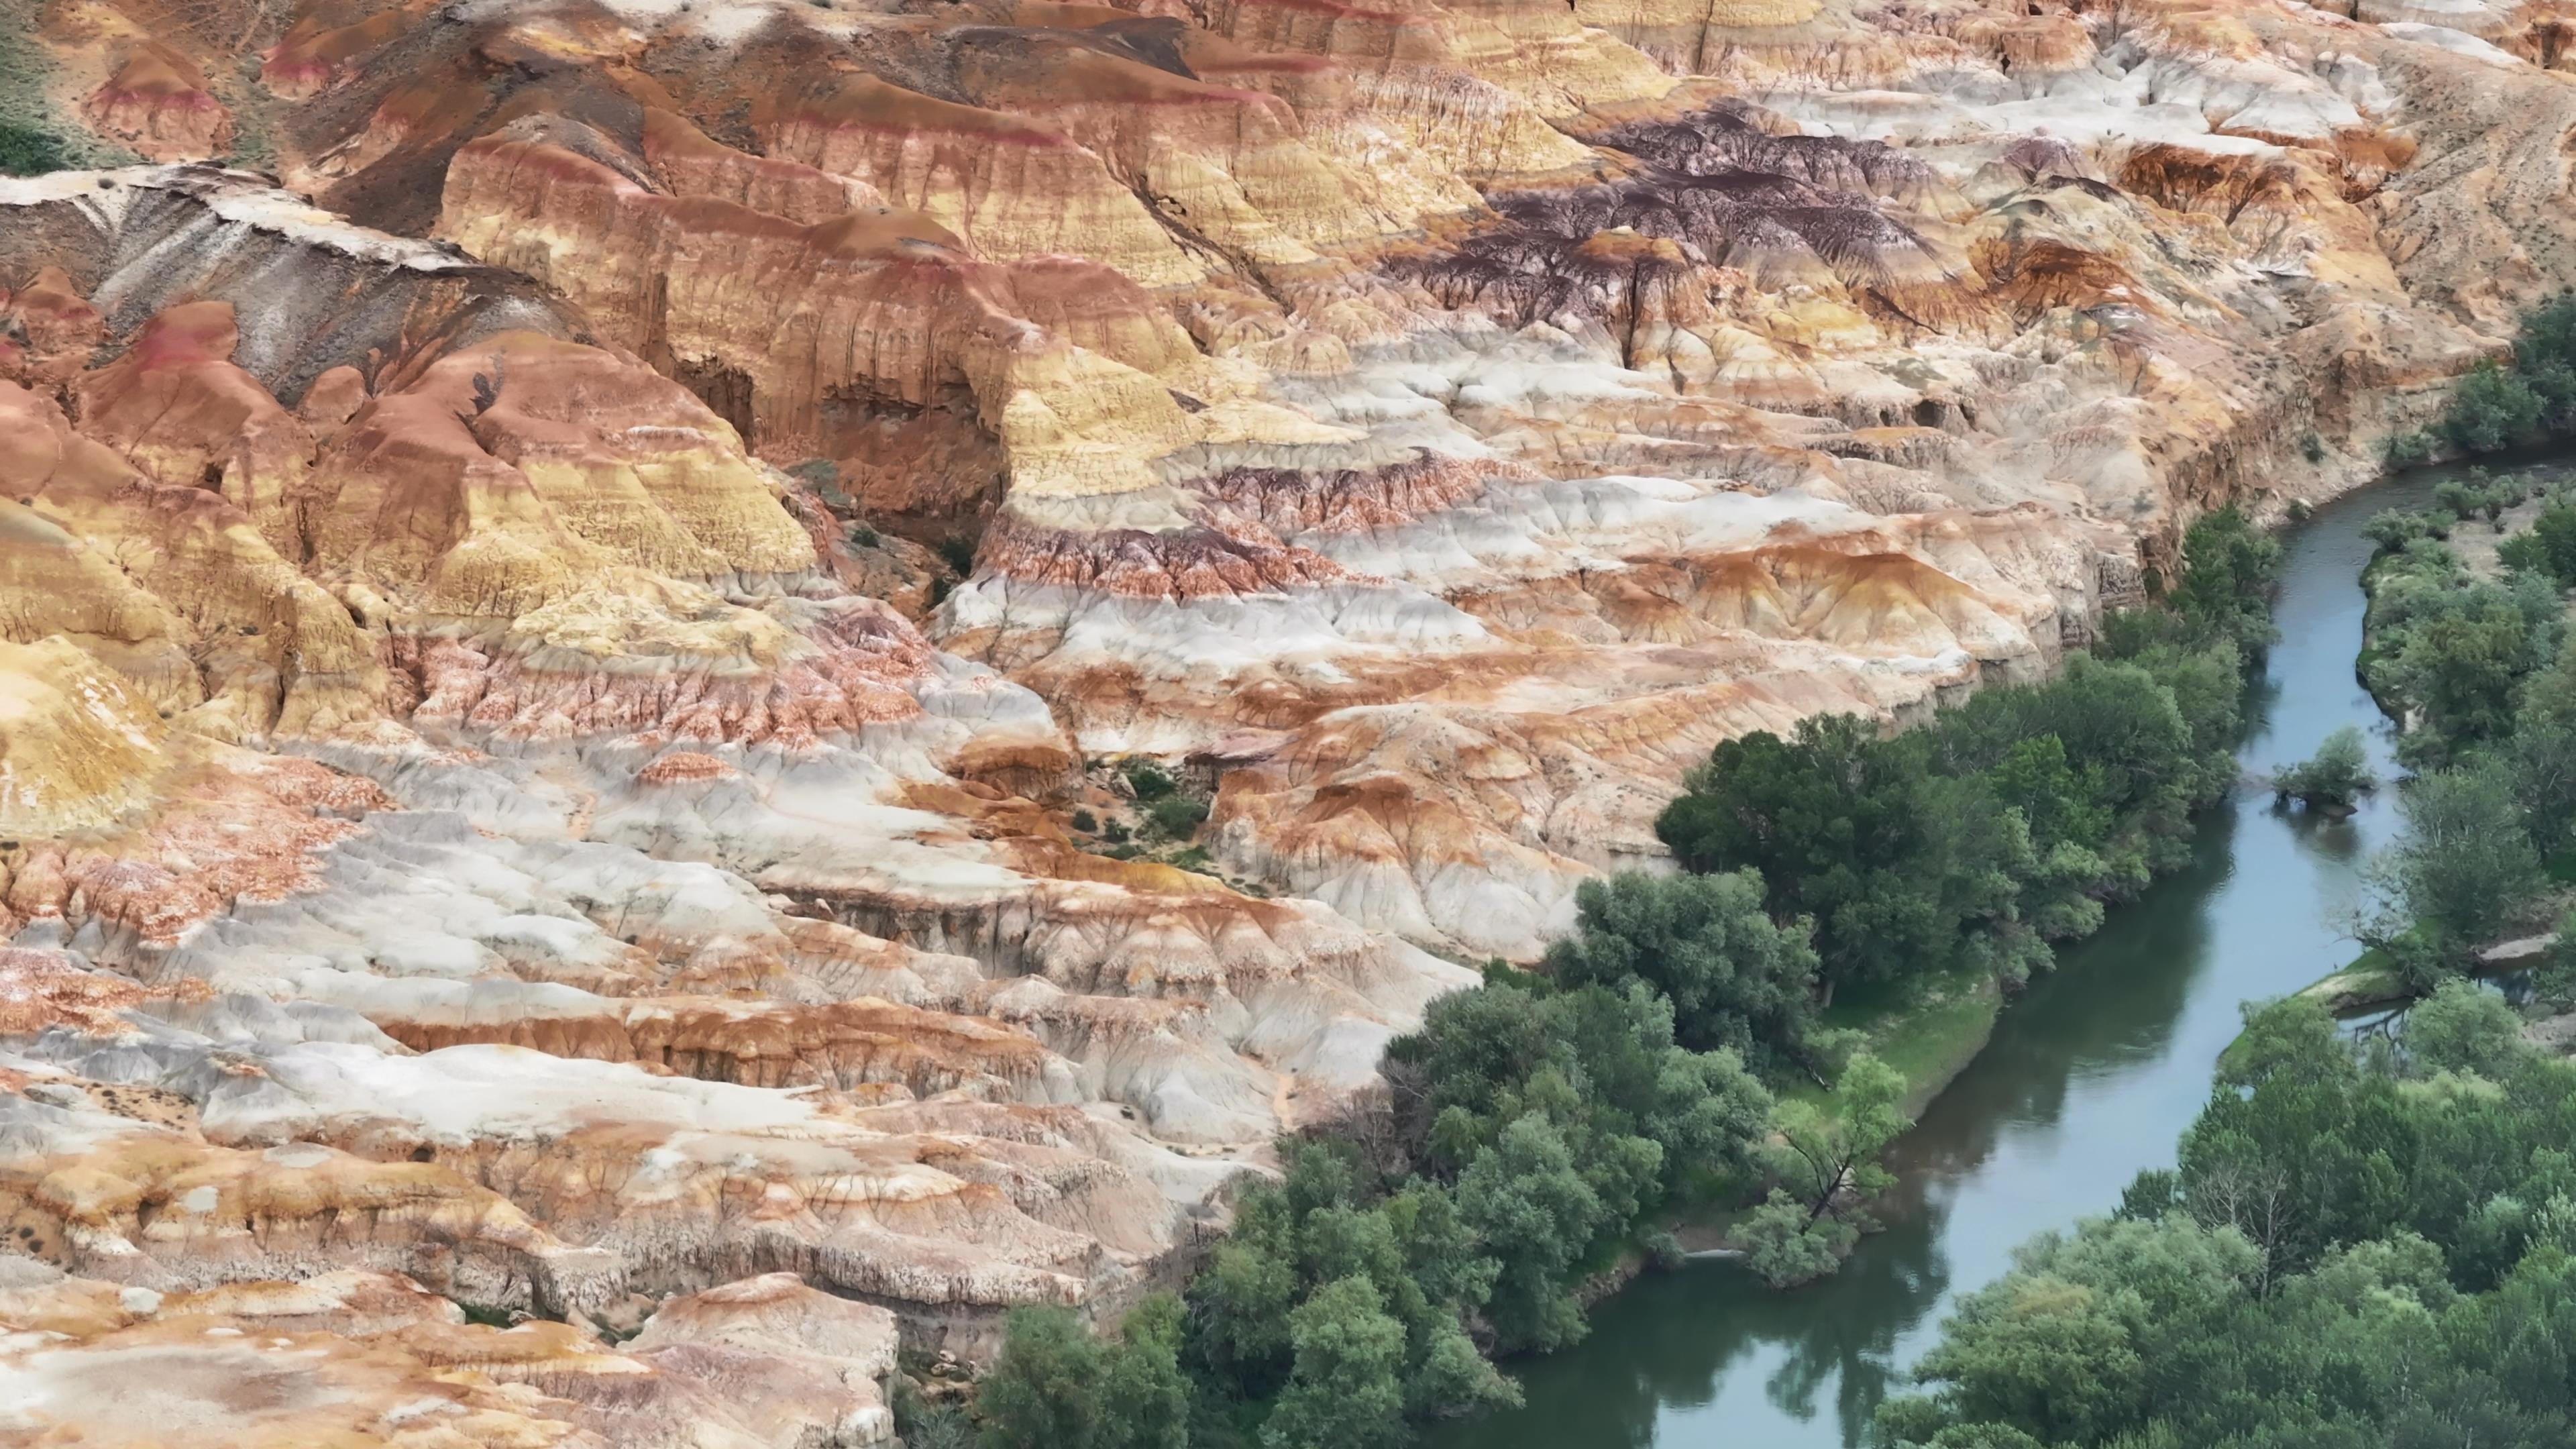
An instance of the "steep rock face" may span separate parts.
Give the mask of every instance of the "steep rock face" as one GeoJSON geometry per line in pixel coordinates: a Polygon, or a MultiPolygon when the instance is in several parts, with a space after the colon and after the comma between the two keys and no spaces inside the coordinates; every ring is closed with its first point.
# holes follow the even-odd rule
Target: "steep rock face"
{"type": "Polygon", "coordinates": [[[1536,956],[1593,873],[1659,861],[1651,820],[1715,741],[1833,711],[1903,723],[1983,683],[2044,673],[2157,570],[2196,511],[2330,495],[2569,273],[2567,17],[2550,4],[2302,6],[1476,0],[890,4],[119,0],[39,15],[54,113],[159,164],[0,181],[0,1116],[0,1205],[18,1248],[81,1277],[0,1291],[0,1313],[67,1335],[0,1360],[47,1405],[147,1360],[165,1397],[96,1433],[148,1443],[155,1415],[218,1414],[273,1437],[416,1438],[386,1407],[437,1396],[462,1443],[877,1442],[884,1334],[981,1351],[1009,1303],[1051,1300],[1110,1316],[1198,1247],[1274,1133],[1367,1105],[1383,1043],[1471,974],[1437,957],[1536,956]],[[1206,873],[1088,852],[1073,824],[1120,754],[1150,754],[1212,794],[1206,873]],[[267,1372],[265,1322],[329,1392],[226,1396],[267,1372]],[[438,1296],[564,1317],[506,1332],[458,1324],[438,1296]],[[637,1294],[668,1299],[640,1338],[610,1349],[583,1322],[630,1321],[637,1294]]]}

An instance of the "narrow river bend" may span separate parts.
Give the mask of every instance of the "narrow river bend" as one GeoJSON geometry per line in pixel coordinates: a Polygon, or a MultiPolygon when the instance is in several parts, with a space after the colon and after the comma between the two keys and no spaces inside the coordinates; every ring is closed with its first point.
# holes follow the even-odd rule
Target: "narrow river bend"
{"type": "MultiPolygon", "coordinates": [[[[1955,1297],[2001,1275],[2015,1246],[2037,1232],[2110,1210],[2138,1170],[2172,1164],[2176,1140],[2208,1095],[2215,1058],[2238,1031],[2240,1002],[2289,993],[2345,963],[2355,952],[2336,924],[2357,892],[2361,861],[2394,834],[2398,813],[2384,790],[2348,822],[2316,823],[2275,812],[2268,791],[2249,785],[2202,820],[2191,865],[2121,908],[2006,1011],[1988,1048],[1929,1108],[1895,1155],[1902,1183],[1883,1213],[1889,1230],[1867,1237],[1838,1277],[1793,1293],[1772,1293],[1731,1263],[1697,1264],[1676,1275],[1646,1278],[1596,1309],[1590,1337],[1573,1351],[1512,1363],[1528,1394],[1525,1410],[1451,1427],[1432,1441],[1438,1449],[1844,1449],[1862,1444],[1871,1413],[1934,1341],[1955,1297]]],[[[2385,723],[2354,677],[2364,603],[2358,577],[2372,550],[2359,529],[2378,509],[2425,503],[2438,476],[2421,473],[2363,488],[2287,533],[2276,645],[2239,756],[2249,777],[2307,757],[2331,730],[2364,726],[2383,779],[2393,775],[2385,723]]]]}

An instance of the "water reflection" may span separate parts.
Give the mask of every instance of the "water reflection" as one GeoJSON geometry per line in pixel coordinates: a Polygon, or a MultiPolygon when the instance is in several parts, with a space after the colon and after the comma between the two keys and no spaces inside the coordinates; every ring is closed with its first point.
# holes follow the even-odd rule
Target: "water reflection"
{"type": "Polygon", "coordinates": [[[2421,476],[2325,508],[2290,541],[2278,617],[2283,637],[2248,713],[2255,723],[2241,757],[2250,777],[2236,800],[2202,820],[2189,866],[2113,912],[2101,935],[2071,950],[2005,1014],[1988,1049],[1929,1109],[1895,1154],[1901,1184],[1875,1233],[1835,1279],[1787,1294],[1771,1293],[1736,1266],[1715,1262],[1640,1283],[1599,1308],[1590,1339],[1570,1352],[1511,1365],[1527,1389],[1527,1409],[1449,1428],[1433,1438],[1438,1449],[1551,1449],[1598,1444],[1663,1449],[1784,1449],[1861,1444],[1871,1413],[1933,1341],[1953,1294],[1992,1280],[2026,1237],[2111,1208],[2139,1169],[2170,1165],[2176,1135],[2207,1097],[2212,1062],[2238,1028],[2240,1001],[2292,991],[2351,959],[2346,933],[2365,861],[2397,828],[2393,791],[2383,790],[2342,822],[2274,810],[2261,776],[2306,756],[2338,726],[2363,724],[2382,778],[2394,778],[2387,733],[2352,670],[2360,639],[2359,571],[2371,551],[2359,528],[2373,511],[2426,500],[2437,478],[2421,476]]]}

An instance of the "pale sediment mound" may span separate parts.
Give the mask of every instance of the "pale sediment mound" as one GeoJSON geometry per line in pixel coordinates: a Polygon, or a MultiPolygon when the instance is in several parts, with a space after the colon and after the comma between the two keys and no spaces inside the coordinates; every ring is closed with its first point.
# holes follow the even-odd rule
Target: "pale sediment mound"
{"type": "Polygon", "coordinates": [[[188,1293],[163,1293],[46,1271],[21,1258],[0,1283],[0,1324],[21,1331],[0,1355],[0,1379],[15,1389],[0,1425],[32,1434],[77,1432],[86,1443],[141,1446],[220,1425],[227,1443],[297,1445],[323,1442],[488,1449],[738,1446],[742,1449],[857,1449],[894,1440],[880,1385],[893,1372],[895,1333],[885,1310],[833,1298],[779,1274],[661,1303],[641,1334],[618,1347],[566,1324],[533,1322],[506,1329],[466,1322],[463,1310],[402,1275],[345,1269],[295,1281],[253,1281],[188,1293]]]}
{"type": "Polygon", "coordinates": [[[4,1230],[84,1281],[0,1289],[0,1312],[68,1337],[0,1351],[0,1379],[56,1407],[145,1366],[133,1416],[88,1423],[132,1443],[192,1414],[286,1441],[441,1442],[395,1408],[435,1398],[451,1444],[878,1443],[888,1335],[980,1353],[1014,1302],[1114,1314],[1224,1225],[1227,1183],[1279,1132],[1368,1107],[1383,1046],[1482,956],[1537,956],[1591,875],[1660,859],[1651,821],[1717,741],[1835,711],[1899,725],[1987,683],[2037,676],[2171,566],[2182,525],[2224,502],[2266,512],[2349,485],[2571,271],[2564,24],[2548,6],[2390,3],[2349,16],[2254,4],[2023,14],[1949,0],[1863,11],[1796,0],[1510,0],[845,6],[487,3],[54,10],[34,36],[96,140],[178,160],[238,151],[279,178],[189,163],[0,180],[0,910],[4,1230]],[[1122,754],[1150,754],[1213,804],[1199,870],[1111,855],[1076,810],[1129,807],[1108,784],[1122,754]],[[446,1300],[564,1316],[507,1332],[463,1323],[446,1300]],[[583,1325],[636,1323],[639,1295],[682,1295],[620,1346],[583,1325]],[[307,1377],[245,1398],[289,1354],[307,1377]]]}

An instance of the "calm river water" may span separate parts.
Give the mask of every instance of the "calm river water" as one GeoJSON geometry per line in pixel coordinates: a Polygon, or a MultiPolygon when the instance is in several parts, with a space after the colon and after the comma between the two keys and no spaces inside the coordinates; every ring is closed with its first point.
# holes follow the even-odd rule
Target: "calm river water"
{"type": "MultiPolygon", "coordinates": [[[[1896,1154],[1902,1184],[1884,1213],[1889,1229],[1867,1238],[1839,1276],[1802,1290],[1773,1294],[1731,1263],[1697,1264],[1676,1275],[1646,1278],[1597,1308],[1588,1340],[1570,1352],[1512,1363],[1528,1394],[1525,1410],[1451,1427],[1433,1441],[1437,1449],[1813,1449],[1861,1444],[1872,1411],[1931,1345],[1956,1296],[1998,1277],[2024,1238],[2112,1208],[2138,1170],[2172,1164],[2177,1136],[2207,1098],[2215,1059],[2240,1028],[2240,1002],[2288,993],[2346,963],[2356,951],[2336,923],[2357,890],[2361,860],[2393,835],[2398,815],[2386,790],[2345,823],[2318,823],[2275,812],[2268,791],[2250,785],[2202,821],[2191,865],[2122,908],[2005,1011],[1989,1047],[1930,1107],[1896,1154]]],[[[2427,501],[2437,474],[2376,484],[2325,508],[2285,537],[2284,583],[2276,614],[2281,631],[2240,757],[2250,776],[2305,758],[2336,727],[2364,726],[2383,778],[2393,775],[2383,720],[2354,677],[2364,602],[2357,578],[2372,551],[2358,530],[2377,509],[2427,501]]]]}

